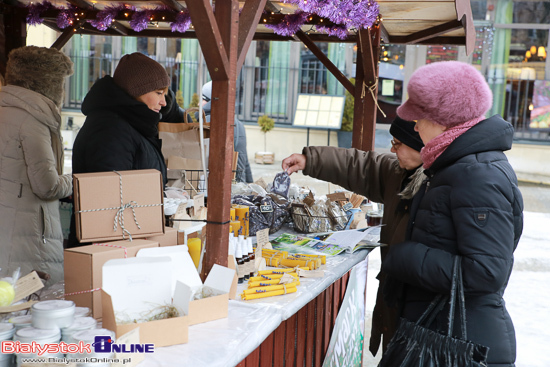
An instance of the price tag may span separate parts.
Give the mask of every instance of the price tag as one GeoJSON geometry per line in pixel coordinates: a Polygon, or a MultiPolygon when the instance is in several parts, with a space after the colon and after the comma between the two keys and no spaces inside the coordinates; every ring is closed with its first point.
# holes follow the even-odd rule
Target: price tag
{"type": "Polygon", "coordinates": [[[262,213],[273,212],[273,208],[271,204],[262,204],[264,205],[260,205],[260,210],[262,213]]]}
{"type": "Polygon", "coordinates": [[[256,241],[258,245],[262,245],[262,246],[269,242],[269,229],[267,228],[256,232],[256,241]]]}

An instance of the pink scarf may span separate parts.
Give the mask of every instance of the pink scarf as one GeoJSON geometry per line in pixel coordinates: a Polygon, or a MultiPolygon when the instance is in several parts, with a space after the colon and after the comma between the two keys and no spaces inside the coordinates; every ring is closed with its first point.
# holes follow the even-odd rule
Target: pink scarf
{"type": "Polygon", "coordinates": [[[427,143],[425,145],[420,152],[424,168],[429,169],[434,162],[446,149],[453,141],[485,118],[486,117],[482,116],[468,121],[459,125],[451,127],[427,143]]]}

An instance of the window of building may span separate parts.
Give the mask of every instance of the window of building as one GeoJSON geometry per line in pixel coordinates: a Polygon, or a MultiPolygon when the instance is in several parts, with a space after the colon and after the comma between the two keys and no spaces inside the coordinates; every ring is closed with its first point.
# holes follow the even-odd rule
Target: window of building
{"type": "MultiPolygon", "coordinates": [[[[327,94],[327,71],[325,67],[309,49],[305,45],[301,44],[300,51],[300,85],[299,87],[300,93],[311,94],[327,94]]],[[[316,44],[325,55],[328,54],[328,43],[324,42],[316,44]]]]}
{"type": "Polygon", "coordinates": [[[458,54],[458,46],[446,45],[436,45],[432,46],[427,46],[427,55],[426,62],[427,64],[435,62],[444,61],[453,61],[457,60],[458,54]]]}
{"type": "Polygon", "coordinates": [[[549,31],[542,29],[512,29],[510,32],[509,67],[509,68],[524,69],[529,68],[530,72],[529,78],[536,79],[545,79],[546,49],[548,45],[548,37],[549,31]]]}
{"type": "Polygon", "coordinates": [[[380,58],[380,62],[390,63],[396,65],[405,65],[406,45],[400,45],[389,44],[381,46],[380,58]]]}
{"type": "Polygon", "coordinates": [[[476,20],[484,20],[486,19],[487,9],[487,1],[485,0],[472,0],[470,2],[472,13],[473,19],[476,20]]]}
{"type": "Polygon", "coordinates": [[[513,6],[513,23],[521,23],[544,24],[550,24],[550,0],[546,0],[544,1],[514,1],[513,6]]]}

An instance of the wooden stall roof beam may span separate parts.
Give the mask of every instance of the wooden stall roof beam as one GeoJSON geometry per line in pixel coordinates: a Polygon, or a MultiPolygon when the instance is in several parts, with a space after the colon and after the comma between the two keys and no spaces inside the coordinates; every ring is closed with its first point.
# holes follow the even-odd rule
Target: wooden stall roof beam
{"type": "Polygon", "coordinates": [[[416,44],[420,42],[433,39],[433,38],[449,32],[463,27],[462,22],[454,20],[449,22],[426,29],[403,37],[402,43],[411,44],[416,44]]]}
{"type": "Polygon", "coordinates": [[[219,27],[209,2],[205,0],[188,0],[186,2],[194,29],[207,65],[212,80],[229,80],[229,62],[223,41],[221,36],[219,27]]]}
{"type": "Polygon", "coordinates": [[[59,50],[72,38],[73,34],[75,34],[77,29],[81,27],[81,26],[87,21],[82,19],[82,20],[77,21],[77,23],[70,27],[67,27],[50,47],[59,50]]]}
{"type": "Polygon", "coordinates": [[[204,280],[214,264],[227,266],[228,254],[229,217],[230,212],[233,140],[233,132],[236,79],[236,71],[238,38],[238,17],[239,5],[237,0],[217,0],[216,5],[216,12],[215,16],[208,0],[188,0],[187,5],[208,69],[213,81],[212,86],[210,149],[209,171],[208,184],[208,208],[206,234],[206,250],[200,276],[204,280]]]}
{"type": "Polygon", "coordinates": [[[185,7],[178,2],[179,1],[171,0],[161,0],[162,3],[168,7],[176,11],[181,11],[185,10],[185,7]]]}
{"type": "Polygon", "coordinates": [[[354,95],[355,99],[354,108],[354,118],[352,142],[352,146],[357,149],[365,151],[373,150],[374,144],[377,109],[377,98],[378,86],[377,82],[378,72],[378,62],[380,43],[380,29],[377,25],[368,30],[359,30],[359,38],[357,54],[356,73],[356,81],[354,95]]]}
{"type": "Polygon", "coordinates": [[[265,7],[267,0],[249,0],[245,2],[239,18],[238,45],[237,54],[237,74],[239,73],[246,57],[246,55],[253,38],[262,13],[265,7]]]}
{"type": "Polygon", "coordinates": [[[331,72],[334,76],[343,86],[347,90],[353,95],[354,93],[354,86],[350,81],[332,62],[303,31],[297,31],[296,34],[297,38],[301,40],[327,69],[331,72]]]}

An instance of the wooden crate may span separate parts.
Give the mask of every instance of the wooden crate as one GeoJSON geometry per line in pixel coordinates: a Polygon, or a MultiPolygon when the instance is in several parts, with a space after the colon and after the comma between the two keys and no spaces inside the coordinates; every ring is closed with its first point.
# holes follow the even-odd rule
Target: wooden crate
{"type": "Polygon", "coordinates": [[[256,152],[255,155],[255,162],[259,164],[273,164],[274,162],[274,153],[272,152],[256,152]]]}

